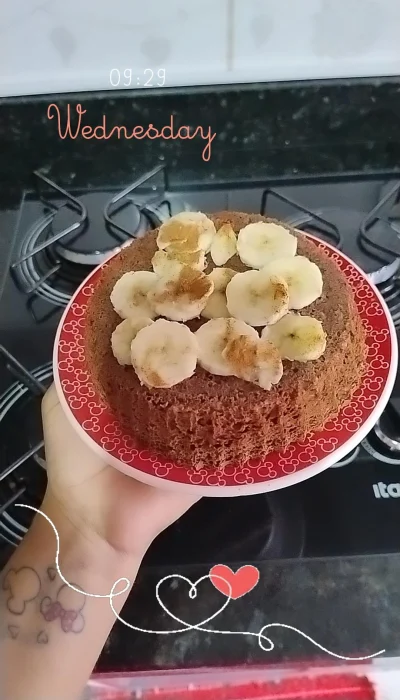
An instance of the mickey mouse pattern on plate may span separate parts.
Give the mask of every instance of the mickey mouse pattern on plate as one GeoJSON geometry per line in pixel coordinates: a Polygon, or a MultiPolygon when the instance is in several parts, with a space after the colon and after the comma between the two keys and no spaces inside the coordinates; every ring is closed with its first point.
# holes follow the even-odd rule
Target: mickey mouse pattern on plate
{"type": "Polygon", "coordinates": [[[100,276],[101,266],[94,271],[76,293],[66,310],[58,331],[58,345],[55,349],[55,378],[72,413],[81,428],[102,450],[124,465],[124,472],[129,465],[135,470],[176,483],[207,487],[236,487],[273,481],[311,468],[351,440],[373,412],[386,387],[392,360],[392,341],[388,317],[379,297],[367,278],[342,254],[327,244],[318,241],[318,246],[332,257],[345,275],[353,290],[356,303],[365,329],[368,349],[366,370],[361,385],[348,404],[335,419],[328,421],[323,429],[306,437],[301,443],[292,444],[284,451],[271,453],[258,459],[252,459],[241,465],[233,465],[211,472],[206,469],[197,470],[181,467],[141,446],[132,436],[127,435],[94,389],[85,365],[83,332],[88,301],[100,276]]]}

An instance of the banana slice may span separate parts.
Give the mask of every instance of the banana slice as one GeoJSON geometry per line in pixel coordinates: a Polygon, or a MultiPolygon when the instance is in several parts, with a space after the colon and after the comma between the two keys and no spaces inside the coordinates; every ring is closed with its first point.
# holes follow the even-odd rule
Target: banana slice
{"type": "Polygon", "coordinates": [[[253,268],[260,269],[274,259],[286,256],[295,256],[297,248],[297,238],[291,234],[285,227],[272,223],[259,222],[249,224],[239,231],[237,242],[237,251],[242,262],[246,265],[253,268]]]}
{"type": "Polygon", "coordinates": [[[237,272],[229,268],[219,268],[217,267],[212,270],[208,276],[214,283],[214,290],[209,298],[208,297],[207,303],[201,314],[204,318],[212,319],[213,318],[228,318],[230,314],[227,308],[225,292],[227,285],[236,273],[237,272]]]}
{"type": "Polygon", "coordinates": [[[201,311],[201,316],[207,319],[220,318],[229,318],[230,314],[227,309],[226,301],[226,297],[224,293],[218,292],[213,292],[207,301],[205,308],[201,311]]]}
{"type": "Polygon", "coordinates": [[[195,334],[198,342],[199,351],[198,358],[199,363],[204,369],[212,374],[224,376],[228,376],[233,374],[232,368],[223,355],[225,349],[228,344],[233,338],[241,336],[249,337],[256,341],[258,339],[258,335],[254,328],[239,320],[231,318],[216,318],[209,321],[199,328],[195,334]]]}
{"type": "Polygon", "coordinates": [[[153,319],[156,315],[153,307],[148,298],[148,294],[154,287],[158,279],[157,275],[153,272],[145,271],[137,271],[124,273],[119,280],[115,284],[110,296],[110,300],[117,314],[123,318],[146,317],[153,319]]]}
{"type": "Polygon", "coordinates": [[[271,390],[272,386],[279,383],[283,375],[283,363],[279,351],[271,342],[266,339],[261,338],[259,341],[257,351],[257,359],[258,373],[257,382],[262,389],[271,390]]]}
{"type": "Polygon", "coordinates": [[[207,253],[211,246],[213,238],[216,232],[214,223],[204,214],[200,212],[181,212],[167,221],[160,227],[157,238],[157,245],[161,250],[171,246],[172,249],[184,251],[193,251],[202,250],[207,253]]]}
{"type": "Polygon", "coordinates": [[[272,343],[264,339],[241,335],[230,340],[222,353],[223,358],[225,359],[232,370],[232,374],[247,381],[257,384],[262,388],[266,390],[270,390],[274,384],[278,383],[282,377],[283,373],[283,366],[281,358],[277,349],[272,343]]]}
{"type": "Polygon", "coordinates": [[[179,251],[171,250],[169,247],[164,250],[157,250],[152,259],[152,264],[154,272],[160,277],[171,276],[178,272],[180,266],[187,265],[198,271],[203,271],[206,265],[205,254],[203,251],[179,251]]]}
{"type": "Polygon", "coordinates": [[[227,307],[230,314],[235,317],[244,321],[252,326],[263,326],[274,323],[288,312],[289,296],[288,286],[283,278],[276,275],[271,275],[263,270],[250,270],[245,272],[236,274],[228,284],[226,288],[227,307]]]}
{"type": "Polygon", "coordinates": [[[211,257],[216,266],[223,266],[228,260],[236,254],[236,235],[230,223],[222,225],[213,238],[210,251],[211,257]]]}
{"type": "Polygon", "coordinates": [[[222,352],[222,357],[226,362],[230,370],[230,374],[250,382],[256,382],[257,378],[257,349],[259,338],[256,332],[256,336],[250,335],[239,335],[230,339],[222,352]]]}
{"type": "Polygon", "coordinates": [[[124,365],[131,365],[131,343],[141,329],[153,323],[153,321],[149,318],[128,318],[119,323],[112,334],[111,341],[112,351],[119,364],[124,365]]]}
{"type": "Polygon", "coordinates": [[[305,257],[296,255],[296,256],[275,259],[262,269],[271,274],[275,274],[283,278],[287,283],[289,290],[289,308],[299,310],[309,305],[321,296],[323,288],[323,280],[321,272],[317,265],[305,257]]]}
{"type": "Polygon", "coordinates": [[[326,335],[323,329],[321,322],[314,318],[309,316],[304,316],[290,312],[274,325],[265,328],[262,333],[262,337],[273,343],[277,348],[282,358],[294,361],[304,362],[317,359],[324,353],[326,346],[326,335]]]}
{"type": "Polygon", "coordinates": [[[155,309],[156,313],[174,321],[186,321],[199,316],[206,305],[208,299],[213,292],[214,286],[213,282],[202,272],[197,271],[186,265],[182,265],[172,276],[157,278],[157,282],[149,295],[149,299],[155,309]]]}
{"type": "Polygon", "coordinates": [[[182,266],[182,265],[175,256],[165,250],[157,250],[152,259],[152,264],[153,270],[158,277],[170,277],[176,274],[178,274],[182,266]]]}
{"type": "Polygon", "coordinates": [[[206,258],[205,254],[203,250],[195,251],[174,251],[172,246],[170,250],[169,248],[165,251],[170,258],[174,258],[182,264],[187,265],[200,272],[204,271],[206,264],[206,258]]]}
{"type": "Polygon", "coordinates": [[[131,343],[131,361],[141,383],[151,388],[169,388],[192,376],[196,368],[198,349],[196,339],[188,327],[175,322],[159,319],[150,325],[141,329],[131,343]]]}
{"type": "Polygon", "coordinates": [[[208,276],[214,283],[214,292],[225,292],[228,284],[235,275],[238,274],[235,270],[225,267],[217,267],[210,272],[208,276]]]}

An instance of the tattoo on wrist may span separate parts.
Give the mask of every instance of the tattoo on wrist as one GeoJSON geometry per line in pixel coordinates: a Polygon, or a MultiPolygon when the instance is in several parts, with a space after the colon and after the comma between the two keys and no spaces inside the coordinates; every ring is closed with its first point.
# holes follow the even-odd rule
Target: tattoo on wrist
{"type": "MultiPolygon", "coordinates": [[[[84,629],[85,623],[82,613],[86,600],[86,595],[73,590],[64,583],[59,589],[54,600],[49,596],[45,596],[42,600],[40,606],[40,611],[45,620],[49,622],[60,619],[61,629],[66,633],[70,632],[79,633],[84,629]]],[[[77,584],[71,584],[75,587],[78,588],[77,584]]]]}
{"type": "MultiPolygon", "coordinates": [[[[36,600],[36,606],[39,625],[41,620],[50,623],[55,622],[54,627],[59,627],[62,632],[78,634],[82,632],[85,626],[85,619],[83,613],[86,601],[86,597],[82,589],[75,583],[70,584],[83,592],[72,590],[68,585],[56,580],[57,572],[54,567],[48,567],[42,577],[42,581],[38,572],[33,567],[23,567],[8,570],[3,579],[2,587],[5,592],[4,604],[7,611],[13,616],[4,628],[7,637],[13,640],[24,637],[24,614],[28,606],[36,600]]],[[[49,632],[40,626],[35,633],[36,644],[46,645],[49,641],[49,632]]]]}
{"type": "Polygon", "coordinates": [[[7,629],[8,631],[8,633],[11,638],[11,639],[15,639],[18,637],[20,630],[20,626],[18,625],[8,625],[7,629]]]}
{"type": "Polygon", "coordinates": [[[32,567],[22,567],[19,569],[10,569],[6,575],[3,582],[3,588],[8,594],[6,598],[6,606],[8,611],[15,615],[22,615],[25,611],[27,604],[35,600],[40,593],[41,585],[40,577],[32,567]]]}
{"type": "Polygon", "coordinates": [[[47,575],[50,581],[51,581],[55,580],[57,573],[56,569],[53,567],[48,567],[47,571],[47,575]]]}
{"type": "Polygon", "coordinates": [[[36,640],[38,644],[48,644],[49,640],[49,637],[47,633],[43,630],[38,633],[36,640]]]}

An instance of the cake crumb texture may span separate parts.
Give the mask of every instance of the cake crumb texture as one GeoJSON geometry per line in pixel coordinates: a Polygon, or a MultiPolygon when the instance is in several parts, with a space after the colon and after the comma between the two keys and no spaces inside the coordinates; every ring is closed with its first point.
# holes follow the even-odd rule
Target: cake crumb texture
{"type": "MultiPolygon", "coordinates": [[[[318,430],[343,407],[360,384],[365,365],[366,349],[364,332],[351,289],[340,269],[317,245],[285,224],[262,216],[228,211],[210,215],[217,228],[229,222],[237,233],[246,224],[263,221],[279,223],[298,236],[297,254],[306,256],[320,267],[324,284],[322,297],[299,313],[320,319],[327,336],[326,352],[317,360],[304,363],[284,361],[284,373],[280,382],[269,391],[235,377],[224,377],[210,374],[198,366],[192,377],[168,389],[150,389],[141,385],[133,367],[119,365],[112,352],[110,340],[113,331],[121,320],[111,305],[110,294],[116,281],[126,272],[132,270],[152,270],[151,260],[156,250],[157,231],[153,231],[138,239],[111,260],[103,272],[88,305],[85,330],[86,362],[95,387],[128,433],[134,435],[143,446],[182,466],[215,469],[242,463],[251,458],[262,459],[272,451],[283,449],[293,442],[304,439],[307,433],[318,430]]],[[[239,271],[247,269],[237,256],[229,260],[229,267],[239,271]]],[[[197,319],[186,324],[195,332],[207,319],[197,319]]],[[[207,274],[215,266],[211,261],[206,270],[207,274]]]]}

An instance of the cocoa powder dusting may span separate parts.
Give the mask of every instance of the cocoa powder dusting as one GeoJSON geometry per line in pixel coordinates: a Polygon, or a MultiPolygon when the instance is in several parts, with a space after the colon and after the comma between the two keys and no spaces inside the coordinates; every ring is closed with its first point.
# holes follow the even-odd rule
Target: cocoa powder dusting
{"type": "Polygon", "coordinates": [[[195,270],[186,265],[181,271],[178,279],[175,285],[175,294],[178,296],[183,295],[187,296],[190,301],[194,301],[202,299],[206,295],[207,295],[212,287],[212,283],[204,273],[195,270]]]}
{"type": "Polygon", "coordinates": [[[265,339],[261,339],[257,346],[257,362],[261,364],[262,363],[267,363],[273,360],[280,364],[280,357],[278,349],[269,341],[265,339]]]}
{"type": "Polygon", "coordinates": [[[147,385],[151,388],[165,388],[168,386],[157,372],[153,369],[145,366],[143,369],[143,373],[145,377],[147,385]]]}
{"type": "Polygon", "coordinates": [[[172,279],[164,283],[161,279],[154,293],[157,302],[172,302],[185,296],[190,302],[197,301],[201,299],[209,293],[213,284],[204,273],[195,270],[187,265],[184,265],[181,270],[177,279],[172,279]]]}
{"type": "Polygon", "coordinates": [[[256,371],[257,353],[257,343],[254,339],[244,335],[241,335],[229,341],[224,352],[224,357],[231,366],[235,375],[246,379],[253,376],[256,371]]]}
{"type": "Polygon", "coordinates": [[[289,298],[288,291],[286,285],[283,284],[279,284],[275,289],[273,297],[274,301],[285,301],[289,298]]]}

